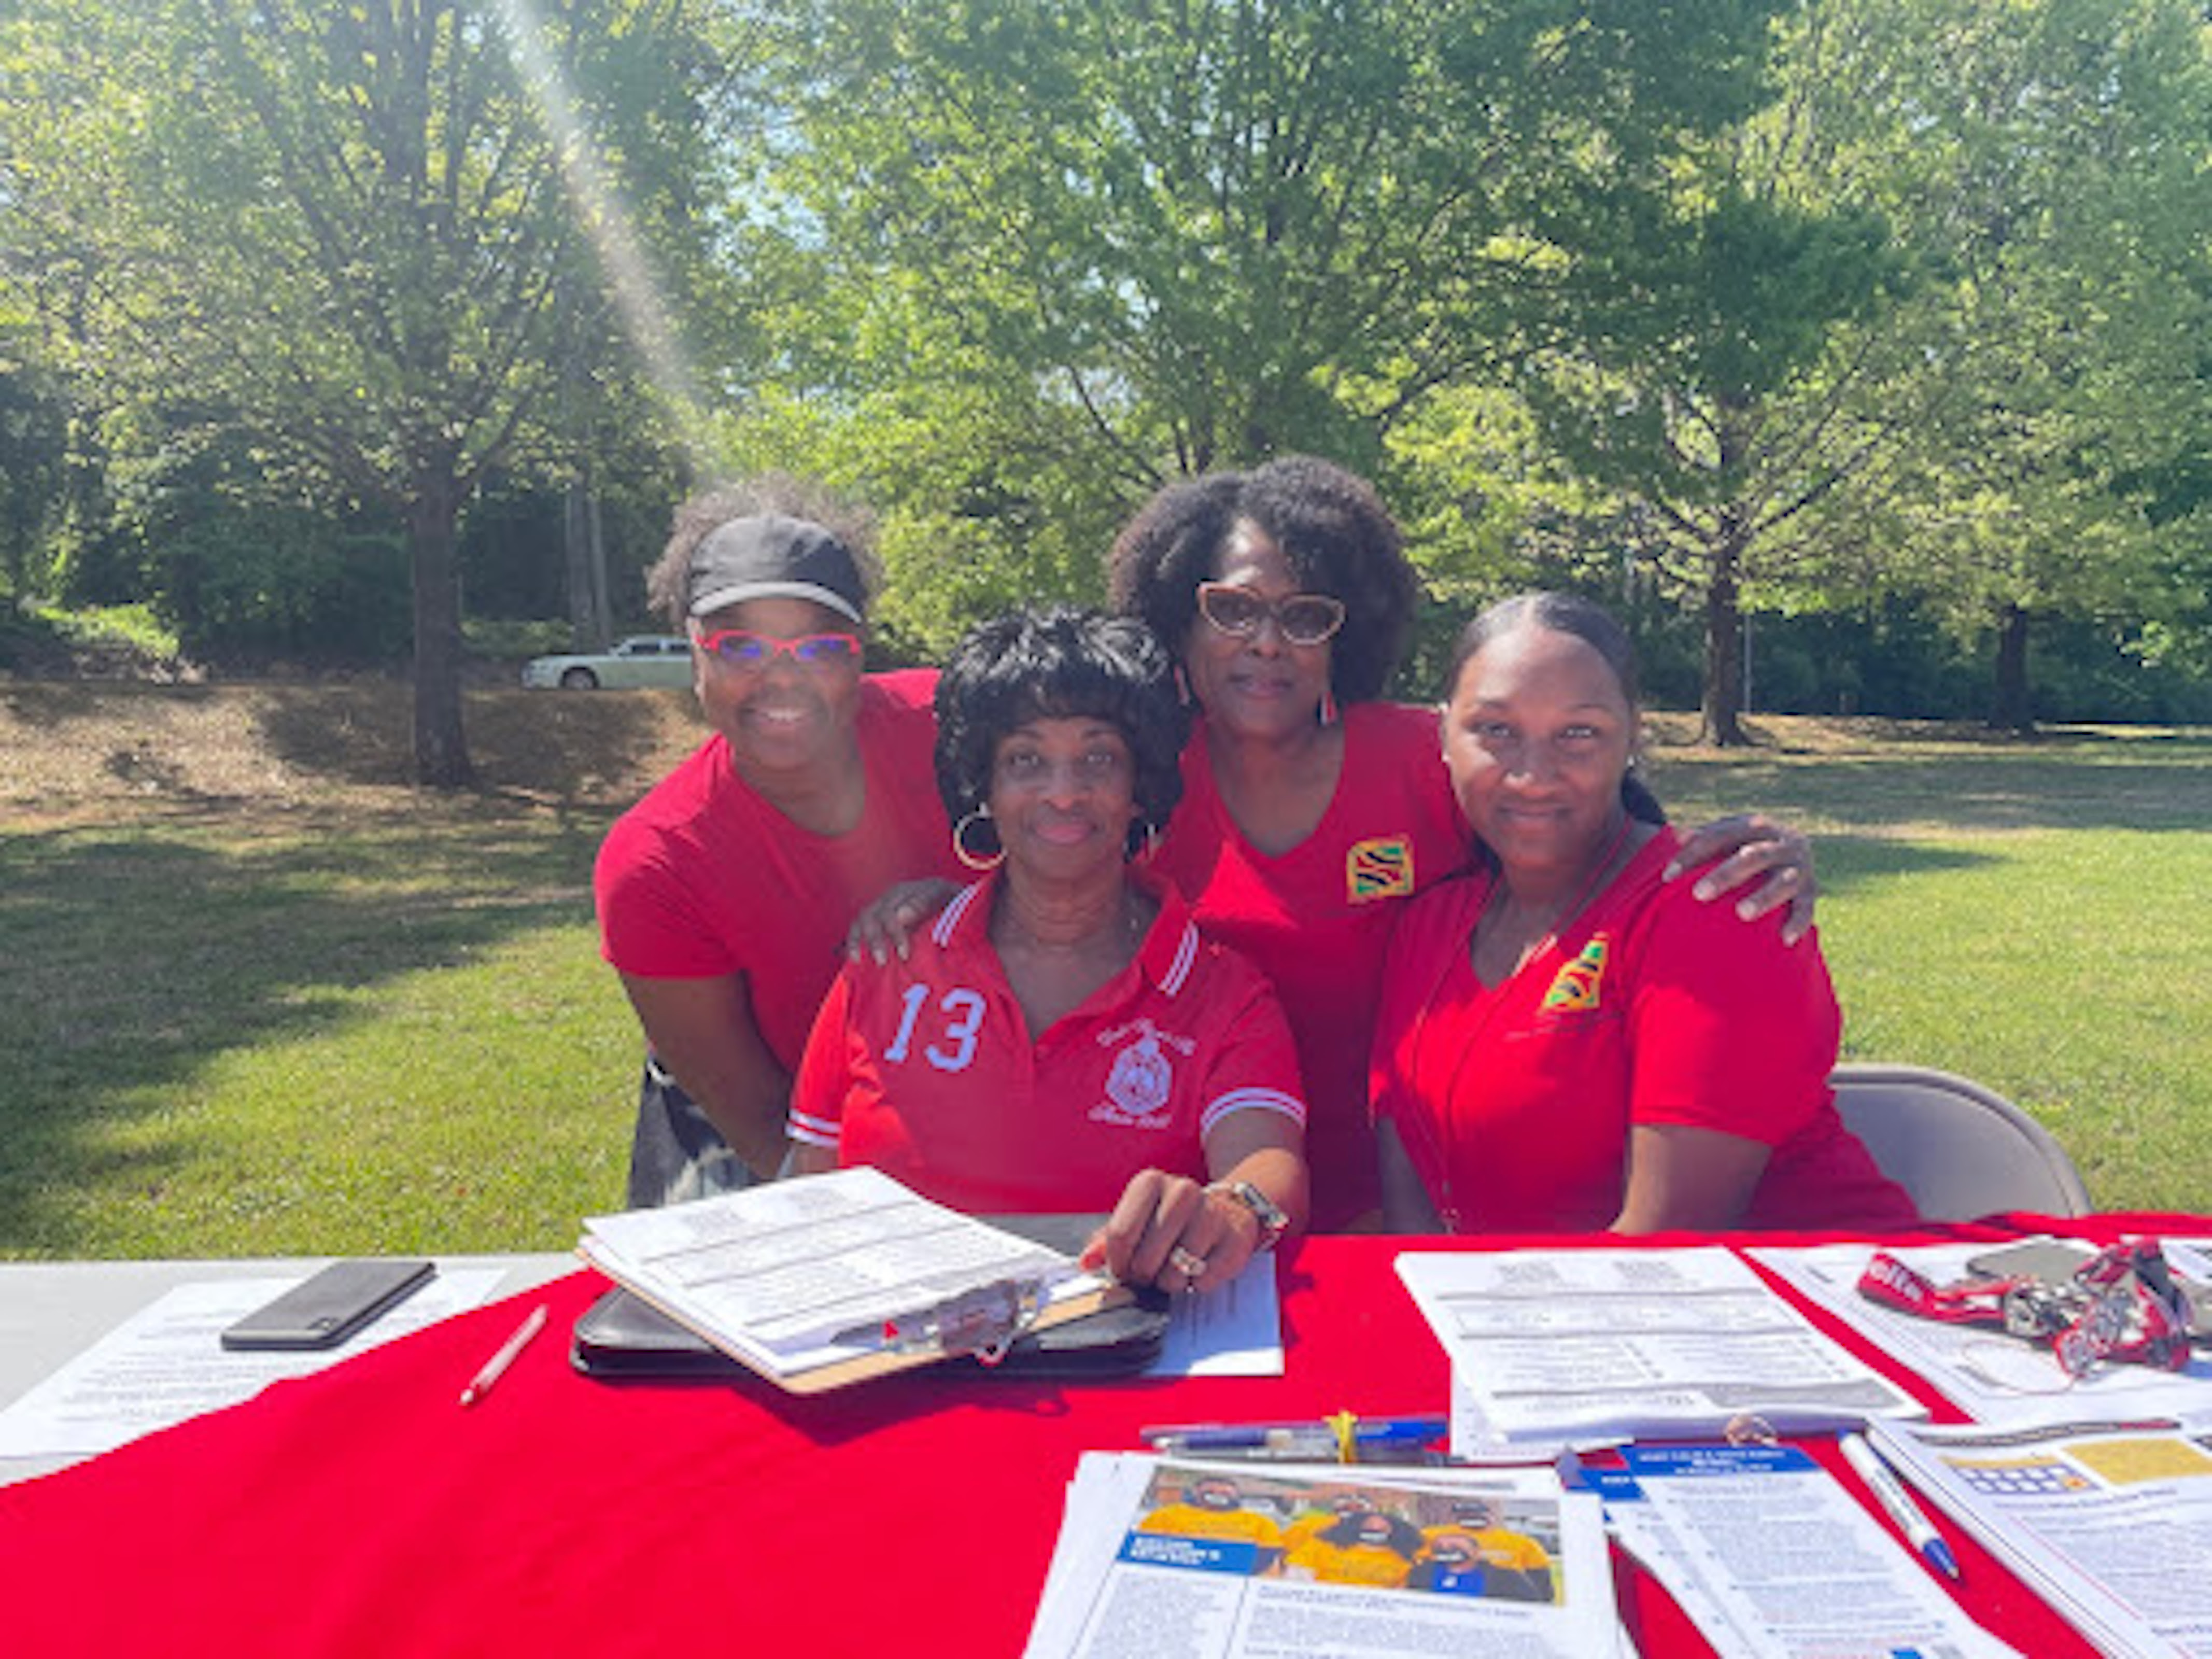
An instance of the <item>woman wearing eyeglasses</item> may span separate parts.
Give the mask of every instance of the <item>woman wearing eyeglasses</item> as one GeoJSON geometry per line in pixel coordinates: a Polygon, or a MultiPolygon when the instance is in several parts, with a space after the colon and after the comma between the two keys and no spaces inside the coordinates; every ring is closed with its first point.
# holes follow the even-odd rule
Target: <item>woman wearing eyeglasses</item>
{"type": "Polygon", "coordinates": [[[845,933],[860,906],[895,882],[929,870],[957,874],[933,775],[933,673],[862,674],[864,617],[871,584],[856,530],[832,531],[822,507],[775,485],[747,493],[721,492],[687,502],[648,583],[653,603],[693,640],[694,689],[713,734],[613,826],[599,854],[594,881],[604,957],[618,972],[649,1045],[628,1186],[630,1205],[647,1206],[738,1186],[774,1173],[782,1157],[788,1089],[815,1014],[842,962],[845,933]]]}
{"type": "MultiPolygon", "coordinates": [[[[1306,1139],[1316,1230],[1340,1229],[1377,1208],[1376,1147],[1366,1109],[1366,1062],[1392,915],[1406,898],[1465,866],[1467,842],[1439,751],[1435,709],[1377,702],[1399,660],[1419,592],[1396,526],[1367,483],[1325,460],[1289,456],[1250,471],[1211,474],[1164,489],[1124,528],[1109,556],[1109,585],[1115,608],[1143,617],[1177,655],[1187,690],[1201,714],[1183,757],[1184,797],[1160,849],[1159,870],[1182,890],[1201,928],[1258,964],[1273,977],[1297,1039],[1310,1110],[1306,1139]]],[[[1733,854],[1699,879],[1701,898],[1767,878],[1738,908],[1748,918],[1791,901],[1790,937],[1810,925],[1809,854],[1802,838],[1758,817],[1723,820],[1689,836],[1673,868],[1733,854]]]]}

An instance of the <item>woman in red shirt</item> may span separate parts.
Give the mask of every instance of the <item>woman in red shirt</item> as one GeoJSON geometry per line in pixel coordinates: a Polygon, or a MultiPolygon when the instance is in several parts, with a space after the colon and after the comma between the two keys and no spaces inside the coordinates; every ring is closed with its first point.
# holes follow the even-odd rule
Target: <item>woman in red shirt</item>
{"type": "Polygon", "coordinates": [[[1387,1224],[1401,1231],[1527,1231],[1897,1224],[1914,1218],[1912,1206],[1838,1120],[1826,1079],[1838,1055],[1840,1018],[1816,938],[1789,945],[1776,924],[1747,927],[1697,903],[1662,876],[1680,845],[1632,774],[1638,723],[1626,635],[1602,609],[1572,596],[1538,593],[1492,606],[1462,634],[1443,720],[1443,750],[1459,809],[1482,849],[1480,867],[1435,887],[1405,908],[1392,939],[1370,1072],[1387,1224]]]}

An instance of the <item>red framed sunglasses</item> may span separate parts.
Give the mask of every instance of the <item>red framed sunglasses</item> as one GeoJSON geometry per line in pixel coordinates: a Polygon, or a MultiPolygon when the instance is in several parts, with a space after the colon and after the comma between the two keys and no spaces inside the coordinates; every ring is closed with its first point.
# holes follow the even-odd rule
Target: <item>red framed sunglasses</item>
{"type": "Polygon", "coordinates": [[[694,643],[723,664],[743,670],[765,669],[777,656],[787,656],[796,664],[814,668],[839,668],[857,665],[864,657],[862,641],[851,633],[820,633],[780,640],[743,629],[723,629],[710,633],[694,631],[694,643]]]}

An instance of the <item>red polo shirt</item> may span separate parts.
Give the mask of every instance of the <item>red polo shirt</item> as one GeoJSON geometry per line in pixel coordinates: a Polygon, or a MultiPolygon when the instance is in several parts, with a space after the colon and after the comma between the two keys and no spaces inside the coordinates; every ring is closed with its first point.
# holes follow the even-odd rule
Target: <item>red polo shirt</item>
{"type": "Polygon", "coordinates": [[[908,959],[847,965],[822,1006],[793,1085],[789,1126],[794,1139],[839,1151],[841,1164],[873,1164],[935,1200],[971,1213],[1039,1213],[1110,1211],[1133,1176],[1147,1167],[1205,1180],[1204,1136],[1231,1112],[1267,1109],[1304,1122],[1295,1045],[1273,989],[1255,968],[1201,936],[1171,888],[1147,884],[1161,908],[1130,964],[1033,1042],[988,933],[997,877],[966,888],[911,945],[908,959]]]}

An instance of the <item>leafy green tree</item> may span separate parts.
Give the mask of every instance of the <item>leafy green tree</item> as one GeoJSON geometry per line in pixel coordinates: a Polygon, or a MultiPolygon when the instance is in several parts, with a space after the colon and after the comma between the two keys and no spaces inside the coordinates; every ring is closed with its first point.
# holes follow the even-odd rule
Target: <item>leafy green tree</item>
{"type": "Polygon", "coordinates": [[[115,398],[155,402],[176,392],[336,495],[393,514],[404,526],[412,588],[416,768],[423,782],[458,787],[471,778],[462,720],[456,521],[479,481],[547,411],[563,350],[556,330],[580,325],[555,302],[562,283],[601,293],[585,236],[589,214],[612,212],[611,200],[575,205],[564,192],[583,157],[600,158],[598,177],[647,177],[698,130],[701,80],[717,75],[691,6],[658,0],[568,0],[539,6],[466,0],[26,0],[5,37],[4,138],[9,191],[53,245],[85,249],[96,289],[84,360],[115,398]],[[548,85],[518,69],[518,57],[548,66],[577,130],[549,119],[548,85]]]}
{"type": "Polygon", "coordinates": [[[1560,282],[1574,329],[1530,356],[1521,386],[1547,442],[1571,472],[1624,498],[1631,511],[1604,519],[1703,613],[1703,735],[1722,745],[1743,743],[1743,618],[1748,591],[1798,569],[1816,545],[1817,508],[1856,483],[1880,453],[1881,428],[1862,414],[1889,357],[1878,345],[1880,325],[1910,285],[1910,268],[1887,217],[1824,178],[1835,150],[1821,117],[1832,55],[1812,6],[1781,33],[1772,99],[1701,149],[1658,200],[1632,203],[1560,282]]]}
{"type": "Polygon", "coordinates": [[[23,319],[0,310],[0,568],[10,603],[19,603],[37,587],[31,565],[46,526],[63,501],[70,411],[60,378],[42,358],[37,331],[23,319]]]}
{"type": "Polygon", "coordinates": [[[1011,504],[1018,515],[940,521],[963,551],[1001,561],[989,589],[1048,578],[1065,549],[1028,531],[1028,516],[1069,503],[1103,527],[1167,477],[1305,447],[1370,469],[1386,463],[1385,438],[1435,391],[1481,380],[1533,339],[1556,332],[1559,250],[1610,230],[1620,201],[1657,188],[1685,139],[1749,106],[1769,6],[1753,0],[1570,3],[1565,0],[1115,0],[1075,8],[1041,0],[761,0],[777,53],[771,76],[789,106],[747,233],[747,268],[788,273],[771,382],[825,428],[851,422],[849,474],[934,493],[945,514],[955,499],[1011,504]],[[953,411],[960,434],[922,478],[910,466],[932,404],[953,411]],[[891,386],[904,387],[903,417],[879,423],[891,386]],[[980,463],[981,437],[1016,459],[980,463]]]}
{"type": "Polygon", "coordinates": [[[2200,8],[2180,0],[2041,0],[2034,5],[1921,2],[1873,7],[1896,65],[1864,113],[1916,137],[1881,175],[1940,273],[1915,328],[1923,380],[1941,380],[1942,394],[1909,447],[1915,488],[1899,497],[1897,522],[1914,556],[1896,576],[1921,586],[1960,623],[1994,640],[1991,723],[2021,731],[2033,723],[2028,644],[2037,619],[2093,619],[2129,629],[2178,614],[2169,573],[2190,539],[2189,514],[2161,512],[2162,481],[2179,477],[2204,428],[2212,276],[2212,174],[2203,164],[2212,126],[2212,37],[2200,8]]]}

